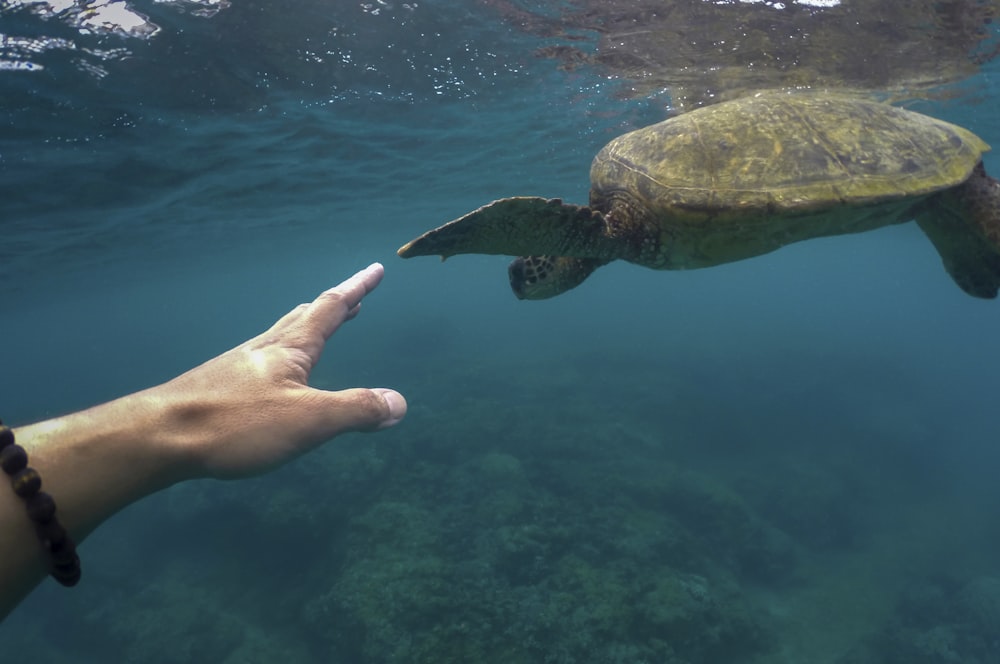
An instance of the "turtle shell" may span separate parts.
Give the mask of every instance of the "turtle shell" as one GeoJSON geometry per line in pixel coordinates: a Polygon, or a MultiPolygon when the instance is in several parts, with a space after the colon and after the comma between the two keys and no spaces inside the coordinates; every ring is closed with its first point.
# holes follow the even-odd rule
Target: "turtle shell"
{"type": "Polygon", "coordinates": [[[969,131],[952,124],[886,104],[842,95],[815,93],[767,93],[700,109],[620,136],[604,147],[594,160],[591,171],[591,206],[607,212],[615,198],[625,197],[660,219],[715,221],[820,213],[833,207],[887,204],[949,188],[966,180],[989,146],[969,131]]]}

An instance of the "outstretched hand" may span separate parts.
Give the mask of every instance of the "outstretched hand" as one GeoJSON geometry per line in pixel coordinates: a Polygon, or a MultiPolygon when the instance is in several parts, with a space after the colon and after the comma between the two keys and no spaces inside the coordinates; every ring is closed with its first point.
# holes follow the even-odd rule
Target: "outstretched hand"
{"type": "Polygon", "coordinates": [[[396,391],[384,388],[356,388],[330,392],[309,387],[308,380],[328,339],[341,325],[358,314],[362,299],[377,287],[385,272],[377,262],[323,293],[311,303],[299,305],[275,323],[270,329],[153,390],[157,396],[175,404],[173,423],[176,444],[182,447],[190,464],[189,473],[194,476],[235,477],[263,472],[306,452],[330,438],[347,431],[373,431],[392,426],[405,417],[407,401],[396,391]]]}
{"type": "MultiPolygon", "coordinates": [[[[406,402],[398,392],[383,388],[356,388],[330,392],[309,387],[308,379],[328,339],[343,323],[358,314],[362,299],[378,285],[384,275],[382,265],[373,264],[307,304],[302,304],[278,320],[270,329],[168,382],[82,411],[15,428],[16,439],[56,503],[59,521],[77,544],[102,522],[133,502],[180,481],[201,477],[231,478],[261,473],[306,452],[338,434],[349,431],[373,431],[397,424],[406,414],[406,402]]],[[[0,490],[0,620],[45,576],[49,560],[20,499],[13,490],[0,490]]]]}

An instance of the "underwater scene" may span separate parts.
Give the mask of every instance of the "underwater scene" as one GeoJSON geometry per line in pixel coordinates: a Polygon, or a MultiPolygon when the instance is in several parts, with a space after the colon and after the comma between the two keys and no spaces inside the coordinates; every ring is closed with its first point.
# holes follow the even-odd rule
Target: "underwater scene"
{"type": "MultiPolygon", "coordinates": [[[[993,298],[1000,260],[909,221],[924,208],[885,204],[888,184],[818,217],[773,212],[765,228],[782,245],[787,221],[816,225],[813,239],[695,269],[666,269],[629,251],[661,235],[607,235],[599,258],[567,239],[563,246],[600,268],[576,287],[544,300],[520,299],[511,292],[507,266],[516,255],[493,243],[451,258],[398,256],[397,248],[496,199],[525,195],[588,205],[591,162],[605,144],[624,133],[772,90],[871,99],[939,118],[1000,147],[1000,3],[995,0],[449,0],[333,2],[290,0],[0,0],[0,419],[18,426],[96,404],[166,381],[262,331],[286,312],[376,260],[386,266],[383,284],[328,344],[310,382],[319,388],[392,387],[406,396],[410,412],[398,426],[377,433],[345,435],[267,475],[235,481],[192,480],[148,497],[103,524],[80,547],[84,579],[71,590],[47,580],[0,625],[5,650],[44,663],[382,664],[397,663],[598,664],[1000,664],[1000,302],[993,298]]],[[[758,237],[725,215],[735,206],[718,186],[709,192],[721,210],[678,260],[749,245],[758,237]]],[[[977,157],[951,182],[942,174],[961,160],[947,150],[978,145],[969,133],[907,167],[928,176],[936,188],[960,192],[977,157]]],[[[782,171],[794,196],[819,166],[786,155],[760,167],[782,171]]],[[[800,128],[771,122],[779,134],[832,131],[846,121],[814,111],[800,128]]],[[[919,132],[892,120],[880,134],[917,142],[919,132]]],[[[510,245],[551,253],[518,228],[510,245]]],[[[867,149],[880,160],[899,152],[876,139],[867,149]]],[[[1000,175],[1000,152],[984,153],[985,172],[1000,175]]],[[[667,229],[680,248],[688,230],[667,229]]],[[[924,195],[894,182],[913,202],[924,195]]]]}

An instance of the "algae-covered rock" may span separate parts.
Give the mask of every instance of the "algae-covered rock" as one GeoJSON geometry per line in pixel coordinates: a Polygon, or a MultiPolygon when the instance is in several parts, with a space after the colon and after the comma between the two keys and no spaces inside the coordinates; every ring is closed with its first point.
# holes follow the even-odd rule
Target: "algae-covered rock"
{"type": "Polygon", "coordinates": [[[1000,577],[980,576],[960,584],[947,580],[915,585],[903,597],[890,623],[870,640],[841,660],[839,664],[993,664],[1000,661],[1000,577]]]}
{"type": "Polygon", "coordinates": [[[714,527],[745,531],[755,517],[736,496],[695,476],[680,479],[664,473],[659,486],[668,486],[654,506],[635,503],[630,478],[601,465],[602,475],[580,474],[581,467],[568,463],[548,476],[536,472],[537,481],[530,480],[523,459],[509,453],[487,451],[436,476],[436,486],[410,485],[409,499],[381,500],[350,521],[345,537],[349,555],[333,584],[310,602],[304,614],[314,634],[327,637],[330,653],[378,662],[496,662],[501,664],[599,661],[718,662],[718,658],[749,662],[773,642],[766,619],[751,612],[732,575],[742,573],[740,564],[731,564],[731,550],[756,540],[756,535],[741,535],[733,541],[714,527]]]}
{"type": "Polygon", "coordinates": [[[235,599],[224,596],[205,578],[191,572],[183,565],[175,565],[163,571],[157,582],[145,586],[132,596],[131,608],[128,612],[114,611],[115,603],[91,615],[95,633],[108,628],[107,636],[121,646],[119,661],[128,664],[189,664],[193,662],[217,662],[221,664],[262,664],[279,661],[308,661],[310,651],[298,639],[285,616],[268,616],[265,607],[249,612],[231,610],[235,599]]]}
{"type": "Polygon", "coordinates": [[[713,548],[712,557],[747,577],[772,582],[788,579],[795,570],[795,547],[789,538],[760,517],[746,501],[731,487],[715,478],[688,470],[678,470],[662,476],[658,481],[648,481],[643,484],[642,503],[659,506],[685,527],[702,545],[713,548]]]}
{"type": "Polygon", "coordinates": [[[814,468],[810,469],[781,468],[782,482],[762,481],[757,503],[771,522],[793,537],[797,542],[816,550],[836,550],[854,547],[866,532],[867,498],[863,495],[835,469],[814,468]]]}
{"type": "Polygon", "coordinates": [[[493,451],[486,454],[475,464],[483,480],[493,485],[505,485],[518,484],[526,480],[523,466],[519,460],[511,454],[493,451]]]}

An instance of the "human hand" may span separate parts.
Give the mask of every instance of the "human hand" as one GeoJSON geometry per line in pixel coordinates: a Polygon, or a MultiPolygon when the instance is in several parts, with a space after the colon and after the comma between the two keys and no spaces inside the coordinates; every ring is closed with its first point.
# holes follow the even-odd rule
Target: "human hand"
{"type": "Polygon", "coordinates": [[[357,315],[362,299],[379,284],[385,271],[377,262],[322,294],[311,303],[299,305],[263,333],[164,384],[148,390],[145,396],[167,405],[160,431],[169,447],[180,452],[182,478],[203,477],[231,478],[261,473],[306,452],[338,434],[350,431],[373,431],[393,426],[404,417],[408,405],[400,393],[383,388],[326,391],[308,387],[308,378],[328,339],[342,324],[357,315]]]}
{"type": "MultiPolygon", "coordinates": [[[[358,314],[361,300],[379,284],[385,271],[375,263],[315,299],[292,310],[267,331],[164,384],[74,413],[16,428],[16,438],[58,506],[59,521],[77,544],[103,521],[133,502],[179,481],[201,477],[231,478],[261,473],[306,452],[338,434],[349,431],[372,431],[395,425],[406,414],[406,402],[398,392],[384,388],[325,391],[308,387],[308,378],[328,339],[343,323],[358,314]]],[[[48,572],[22,502],[13,491],[0,492],[0,621],[48,572]]]]}

